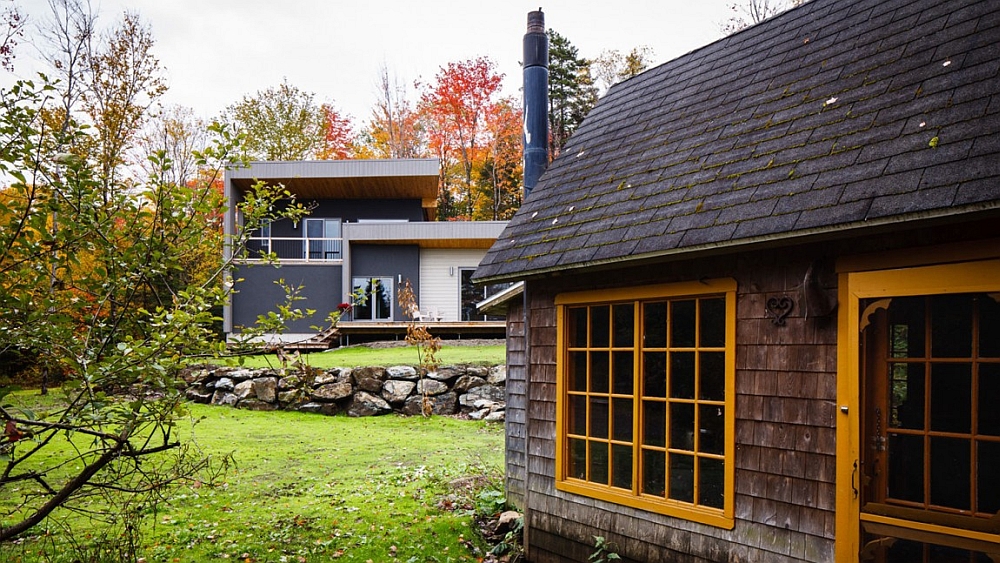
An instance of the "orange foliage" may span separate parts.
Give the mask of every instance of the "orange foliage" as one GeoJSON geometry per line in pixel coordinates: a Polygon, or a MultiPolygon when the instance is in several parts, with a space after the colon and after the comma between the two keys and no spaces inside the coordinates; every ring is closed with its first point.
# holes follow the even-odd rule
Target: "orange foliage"
{"type": "Polygon", "coordinates": [[[350,118],[344,116],[329,104],[323,104],[321,108],[322,114],[322,141],[317,151],[317,158],[323,160],[340,160],[347,159],[351,156],[354,142],[354,133],[350,118]]]}
{"type": "MultiPolygon", "coordinates": [[[[428,141],[433,151],[440,157],[444,168],[459,167],[461,191],[456,194],[456,215],[469,220],[475,207],[473,173],[476,167],[481,164],[493,137],[489,127],[489,115],[497,113],[499,104],[498,100],[503,74],[497,72],[495,64],[490,58],[480,57],[472,60],[449,63],[440,69],[433,85],[424,85],[419,110],[427,125],[428,141]]],[[[447,178],[443,178],[443,188],[447,189],[450,183],[447,178]]]]}

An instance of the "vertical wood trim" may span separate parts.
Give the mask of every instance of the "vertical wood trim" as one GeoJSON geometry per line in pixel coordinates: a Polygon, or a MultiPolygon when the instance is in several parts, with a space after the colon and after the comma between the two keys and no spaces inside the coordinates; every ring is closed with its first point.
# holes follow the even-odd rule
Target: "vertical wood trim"
{"type": "Polygon", "coordinates": [[[731,466],[724,468],[724,515],[732,523],[735,517],[736,493],[735,487],[736,461],[736,399],[737,395],[736,374],[737,326],[738,322],[737,313],[738,287],[734,280],[733,286],[725,293],[726,313],[726,329],[725,396],[725,438],[724,451],[725,463],[731,466]]]}
{"type": "Polygon", "coordinates": [[[838,354],[837,387],[838,410],[836,427],[837,447],[837,493],[835,505],[835,562],[840,563],[853,563],[857,561],[860,550],[859,542],[860,490],[861,469],[854,464],[860,464],[859,437],[860,397],[858,365],[859,329],[859,297],[851,290],[851,274],[839,274],[838,354]]]}
{"type": "Polygon", "coordinates": [[[556,357],[556,410],[555,422],[556,426],[555,439],[555,481],[558,482],[565,478],[565,450],[563,438],[565,413],[567,409],[563,396],[565,389],[564,379],[565,359],[566,355],[564,351],[565,340],[563,327],[564,323],[565,306],[559,304],[556,308],[556,357]]]}

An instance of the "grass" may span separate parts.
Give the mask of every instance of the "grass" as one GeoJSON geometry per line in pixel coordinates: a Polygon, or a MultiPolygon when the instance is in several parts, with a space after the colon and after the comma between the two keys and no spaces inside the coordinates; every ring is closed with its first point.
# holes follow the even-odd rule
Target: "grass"
{"type": "MultiPolygon", "coordinates": [[[[491,475],[497,488],[503,456],[503,426],[443,417],[426,419],[391,416],[372,418],[327,417],[293,412],[258,412],[191,404],[192,421],[178,425],[187,440],[215,458],[231,453],[235,462],[221,484],[177,487],[169,493],[169,503],[148,518],[143,554],[147,561],[173,562],[235,560],[246,562],[368,561],[383,562],[476,561],[482,554],[467,510],[453,510],[457,506],[471,507],[476,492],[454,493],[448,483],[463,477],[491,475]]],[[[14,545],[0,546],[0,560],[7,562],[67,562],[77,560],[64,537],[55,528],[14,545]]],[[[0,505],[8,506],[19,499],[0,488],[0,505]]],[[[35,397],[21,393],[14,400],[31,401],[35,397]]]]}
{"type": "MultiPolygon", "coordinates": [[[[352,346],[316,353],[304,354],[303,359],[308,365],[319,368],[370,366],[419,365],[419,360],[415,346],[405,346],[382,348],[375,348],[363,346],[352,346]]],[[[445,344],[437,355],[442,365],[459,364],[504,365],[505,361],[505,345],[449,345],[445,344]]],[[[251,367],[278,367],[280,363],[274,355],[243,358],[244,365],[251,367]]]]}

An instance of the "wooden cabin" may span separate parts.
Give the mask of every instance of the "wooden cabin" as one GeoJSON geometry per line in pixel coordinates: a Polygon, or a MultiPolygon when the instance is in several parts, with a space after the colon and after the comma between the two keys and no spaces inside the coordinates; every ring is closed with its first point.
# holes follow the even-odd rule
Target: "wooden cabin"
{"type": "Polygon", "coordinates": [[[602,536],[626,562],[1000,562],[1000,4],[991,0],[813,0],[614,86],[583,123],[482,261],[474,277],[482,283],[523,283],[508,301],[507,495],[524,511],[527,560],[537,563],[588,560],[602,536]]]}

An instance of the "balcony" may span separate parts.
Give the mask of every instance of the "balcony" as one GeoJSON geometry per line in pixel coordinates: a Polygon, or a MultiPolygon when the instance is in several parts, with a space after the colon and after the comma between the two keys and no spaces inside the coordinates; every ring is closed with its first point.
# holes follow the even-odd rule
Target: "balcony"
{"type": "Polygon", "coordinates": [[[256,237],[248,240],[247,245],[247,261],[261,261],[264,254],[273,253],[279,260],[288,261],[311,262],[320,262],[324,263],[339,262],[343,260],[343,238],[261,237],[256,237]]]}

